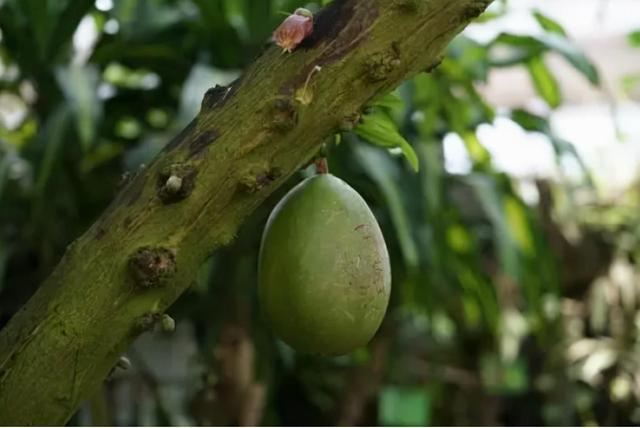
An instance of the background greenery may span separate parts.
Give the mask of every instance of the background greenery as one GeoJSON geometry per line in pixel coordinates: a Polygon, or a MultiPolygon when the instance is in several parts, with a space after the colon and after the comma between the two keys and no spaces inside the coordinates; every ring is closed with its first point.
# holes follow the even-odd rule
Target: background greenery
{"type": "MultiPolygon", "coordinates": [[[[300,172],[246,223],[234,244],[214,256],[198,274],[198,281],[170,310],[179,325],[175,334],[146,333],[131,350],[132,369],[115,371],[102,389],[74,418],[71,424],[230,424],[247,423],[312,425],[337,424],[423,425],[432,424],[640,424],[639,291],[640,223],[637,185],[617,205],[576,206],[577,192],[595,192],[587,169],[578,181],[536,182],[539,203],[527,205],[520,196],[518,181],[496,169],[476,133],[479,126],[506,116],[526,131],[546,135],[561,168],[569,158],[581,162],[571,143],[555,136],[547,118],[523,109],[503,109],[486,103],[476,89],[496,67],[525,67],[540,97],[553,109],[562,104],[562,91],[544,60],[549,51],[561,55],[593,85],[599,85],[598,72],[554,20],[535,12],[542,33],[529,35],[503,33],[482,44],[462,35],[450,46],[442,65],[430,74],[421,74],[369,107],[356,129],[339,134],[330,144],[329,168],[363,194],[381,224],[392,257],[393,293],[385,323],[369,347],[335,359],[298,355],[277,340],[262,319],[256,297],[256,254],[266,217],[279,198],[310,171],[300,172]],[[461,138],[473,163],[470,174],[450,174],[445,167],[442,140],[453,132],[461,138]],[[571,226],[572,239],[565,238],[567,226],[571,226]]],[[[81,234],[110,202],[124,173],[143,167],[196,113],[203,93],[209,86],[231,82],[261,51],[284,14],[302,5],[316,11],[321,4],[292,0],[84,0],[0,0],[0,108],[5,119],[0,128],[0,326],[4,325],[46,277],[71,241],[81,234]]],[[[499,2],[478,24],[501,15],[505,3],[499,2]]],[[[628,42],[640,46],[638,32],[628,42]]]]}

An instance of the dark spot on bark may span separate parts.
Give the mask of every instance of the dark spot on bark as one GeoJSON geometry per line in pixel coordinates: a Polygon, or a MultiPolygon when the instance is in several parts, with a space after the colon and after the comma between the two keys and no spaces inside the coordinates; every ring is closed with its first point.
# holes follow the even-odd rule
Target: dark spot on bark
{"type": "Polygon", "coordinates": [[[128,265],[129,271],[137,288],[142,289],[146,289],[158,287],[165,285],[175,274],[177,270],[175,251],[160,247],[141,247],[130,257],[128,265]]]}
{"type": "Polygon", "coordinates": [[[266,170],[250,173],[248,174],[240,180],[240,184],[245,191],[249,193],[255,193],[263,189],[271,184],[280,177],[282,176],[282,171],[278,168],[271,168],[266,170]]]}
{"type": "Polygon", "coordinates": [[[179,146],[196,128],[197,121],[198,120],[194,119],[175,137],[164,147],[163,152],[169,152],[173,150],[179,146]]]}
{"type": "Polygon", "coordinates": [[[130,227],[133,221],[133,219],[129,216],[128,216],[124,219],[123,224],[124,228],[127,229],[130,227]]]}
{"type": "Polygon", "coordinates": [[[215,130],[208,130],[196,136],[194,140],[189,144],[189,159],[199,157],[208,147],[211,144],[219,137],[219,133],[215,130]]]}
{"type": "Polygon", "coordinates": [[[188,197],[192,192],[195,186],[198,170],[188,163],[176,163],[165,168],[159,173],[157,181],[157,190],[159,198],[166,204],[176,203],[188,197]],[[179,181],[179,186],[172,186],[172,180],[179,181]]]}

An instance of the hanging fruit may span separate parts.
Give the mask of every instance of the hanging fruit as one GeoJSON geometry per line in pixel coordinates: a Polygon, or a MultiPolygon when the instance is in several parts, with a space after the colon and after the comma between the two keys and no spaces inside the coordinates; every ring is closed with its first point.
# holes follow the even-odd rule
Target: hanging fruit
{"type": "Polygon", "coordinates": [[[334,355],[345,354],[368,343],[380,326],[388,305],[391,278],[388,252],[378,223],[362,197],[344,181],[328,173],[308,178],[293,189],[281,200],[270,215],[262,239],[259,263],[259,295],[262,308],[276,334],[293,348],[301,352],[334,355]]]}

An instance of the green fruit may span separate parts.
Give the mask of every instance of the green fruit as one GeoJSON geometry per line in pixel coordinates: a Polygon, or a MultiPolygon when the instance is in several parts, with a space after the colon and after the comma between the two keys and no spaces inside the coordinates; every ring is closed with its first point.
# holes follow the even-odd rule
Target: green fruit
{"type": "Polygon", "coordinates": [[[262,240],[259,265],[259,295],[262,307],[276,334],[292,347],[300,352],[333,355],[344,354],[364,345],[371,339],[380,326],[388,304],[391,279],[389,257],[381,231],[374,216],[361,196],[341,179],[329,174],[320,174],[305,180],[289,192],[279,203],[270,215],[262,240]]]}

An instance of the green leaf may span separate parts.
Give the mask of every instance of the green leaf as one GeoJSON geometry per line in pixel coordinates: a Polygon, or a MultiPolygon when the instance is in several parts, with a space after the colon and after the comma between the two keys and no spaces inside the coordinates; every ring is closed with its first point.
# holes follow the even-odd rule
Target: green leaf
{"type": "Polygon", "coordinates": [[[531,132],[538,132],[546,134],[551,134],[551,129],[547,118],[531,113],[523,109],[516,109],[511,112],[511,119],[518,124],[525,130],[531,132]]]}
{"type": "Polygon", "coordinates": [[[49,11],[49,6],[47,1],[35,0],[21,0],[23,9],[28,17],[39,50],[38,54],[41,59],[45,58],[47,51],[51,21],[48,11],[49,11]]]}
{"type": "Polygon", "coordinates": [[[428,392],[422,388],[394,387],[387,387],[382,390],[379,399],[379,423],[383,426],[425,426],[430,424],[430,397],[428,392]]]}
{"type": "Polygon", "coordinates": [[[355,129],[356,134],[370,143],[381,147],[390,148],[399,148],[402,152],[413,169],[416,173],[419,169],[418,158],[413,148],[403,136],[399,132],[394,122],[385,114],[379,111],[376,111],[363,117],[362,122],[357,125],[355,129]]]}
{"type": "Polygon", "coordinates": [[[462,139],[469,154],[476,168],[485,171],[491,171],[492,169],[491,155],[487,149],[483,146],[475,132],[464,132],[459,134],[462,139]]]}
{"type": "Polygon", "coordinates": [[[548,49],[542,42],[531,36],[520,35],[509,33],[501,33],[489,44],[490,62],[493,67],[507,67],[524,63],[531,57],[538,55],[544,52],[548,49]],[[497,50],[491,48],[499,45],[501,49],[497,50]]]}
{"type": "Polygon", "coordinates": [[[545,31],[557,34],[566,37],[567,34],[563,27],[556,21],[549,17],[543,14],[539,10],[535,10],[533,14],[538,23],[545,31]]]}
{"type": "Polygon", "coordinates": [[[557,81],[540,56],[536,56],[529,59],[527,63],[528,70],[534,85],[538,93],[547,103],[552,108],[556,108],[560,105],[562,98],[558,83],[557,81]]]}
{"type": "Polygon", "coordinates": [[[640,29],[639,29],[632,32],[628,34],[628,40],[629,44],[633,47],[640,47],[640,29]]]}
{"type": "Polygon", "coordinates": [[[534,232],[531,228],[527,215],[526,209],[521,202],[511,195],[505,195],[502,200],[503,204],[503,208],[510,233],[522,253],[532,255],[534,251],[534,240],[533,236],[534,232]]]}
{"type": "Polygon", "coordinates": [[[600,79],[598,71],[593,64],[578,47],[565,38],[552,34],[545,34],[536,37],[550,49],[560,54],[588,79],[593,85],[599,85],[600,79]]]}
{"type": "Polygon", "coordinates": [[[503,44],[516,49],[515,53],[503,59],[492,59],[492,64],[498,66],[507,66],[516,64],[527,60],[531,57],[540,55],[542,52],[550,50],[563,56],[577,70],[585,76],[592,84],[597,85],[600,83],[599,73],[596,68],[580,49],[569,40],[557,34],[551,34],[549,33],[536,36],[526,35],[520,35],[509,33],[501,33],[490,43],[490,47],[499,44],[503,44]]]}
{"type": "Polygon", "coordinates": [[[393,92],[390,92],[379,98],[372,103],[372,106],[387,108],[391,110],[400,109],[404,106],[404,102],[400,96],[393,92]]]}

